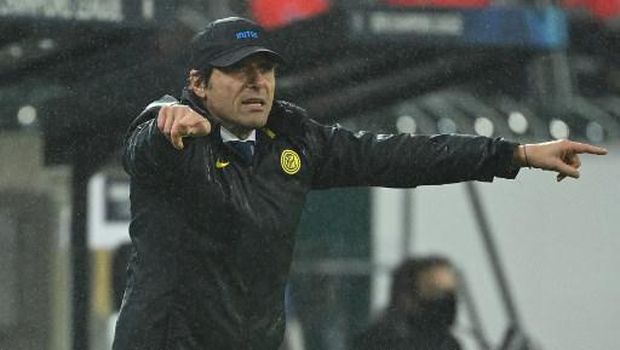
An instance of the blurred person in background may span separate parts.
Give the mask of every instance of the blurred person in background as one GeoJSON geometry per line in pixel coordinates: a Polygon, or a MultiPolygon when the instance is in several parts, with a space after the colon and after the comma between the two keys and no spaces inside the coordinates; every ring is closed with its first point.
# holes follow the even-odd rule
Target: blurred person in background
{"type": "Polygon", "coordinates": [[[131,235],[133,251],[128,270],[128,282],[115,332],[114,350],[159,349],[277,349],[283,339],[285,324],[284,296],[292,259],[296,230],[308,190],[349,186],[378,186],[402,188],[473,180],[492,181],[495,177],[515,178],[521,167],[528,166],[559,172],[559,176],[579,177],[579,153],[605,154],[605,149],[569,141],[522,145],[499,138],[461,135],[380,135],[352,132],[338,126],[326,126],[313,121],[303,109],[291,103],[274,99],[276,84],[276,67],[284,61],[269,45],[262,28],[250,20],[234,17],[213,21],[192,40],[186,87],[179,99],[167,96],[149,105],[128,128],[122,163],[131,178],[131,235]]]}
{"type": "Polygon", "coordinates": [[[390,304],[375,323],[354,340],[351,350],[379,350],[383,349],[398,350],[461,350],[460,344],[450,331],[456,319],[458,280],[455,269],[448,259],[438,256],[430,256],[421,258],[412,258],[405,261],[398,266],[393,273],[390,304]]]}

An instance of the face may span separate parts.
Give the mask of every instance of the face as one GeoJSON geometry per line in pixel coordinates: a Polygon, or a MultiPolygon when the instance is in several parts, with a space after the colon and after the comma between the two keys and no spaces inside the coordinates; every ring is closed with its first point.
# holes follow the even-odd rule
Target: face
{"type": "Polygon", "coordinates": [[[194,83],[200,86],[192,86],[195,94],[203,99],[204,105],[214,118],[221,120],[223,126],[234,133],[243,135],[255,128],[259,128],[265,125],[273,103],[275,88],[275,63],[265,55],[257,54],[248,57],[231,66],[222,68],[214,68],[207,83],[202,82],[194,83]]]}
{"type": "Polygon", "coordinates": [[[415,320],[420,321],[437,331],[449,329],[455,321],[457,310],[456,292],[458,280],[454,270],[447,266],[436,266],[420,274],[418,282],[419,298],[410,316],[415,320]]]}
{"type": "Polygon", "coordinates": [[[422,298],[430,298],[439,297],[444,294],[455,291],[457,288],[457,277],[453,269],[447,266],[436,266],[420,274],[420,278],[418,282],[418,289],[422,298]]]}

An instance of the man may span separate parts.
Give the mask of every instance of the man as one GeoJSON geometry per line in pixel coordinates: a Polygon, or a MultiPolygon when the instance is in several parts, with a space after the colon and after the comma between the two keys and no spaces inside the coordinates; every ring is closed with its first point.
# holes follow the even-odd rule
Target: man
{"type": "Polygon", "coordinates": [[[262,28],[245,18],[228,18],[213,22],[193,40],[188,82],[180,101],[169,96],[149,106],[130,126],[123,156],[124,167],[131,177],[131,201],[132,219],[130,230],[134,253],[128,267],[128,283],[116,331],[114,349],[276,349],[281,342],[285,324],[283,300],[294,244],[294,234],[308,190],[345,186],[375,186],[408,187],[472,180],[490,181],[496,176],[514,179],[520,167],[525,165],[558,171],[563,176],[578,177],[578,152],[604,154],[605,150],[592,146],[566,141],[524,146],[498,139],[468,136],[443,135],[433,136],[355,134],[341,128],[324,126],[312,121],[301,108],[283,101],[274,101],[276,65],[283,61],[275,51],[267,47],[262,28]]]}
{"type": "Polygon", "coordinates": [[[435,256],[406,260],[396,269],[393,275],[390,304],[380,319],[355,340],[352,350],[380,350],[384,349],[397,350],[461,350],[460,345],[451,332],[451,328],[456,318],[457,275],[451,263],[446,258],[435,256]]]}

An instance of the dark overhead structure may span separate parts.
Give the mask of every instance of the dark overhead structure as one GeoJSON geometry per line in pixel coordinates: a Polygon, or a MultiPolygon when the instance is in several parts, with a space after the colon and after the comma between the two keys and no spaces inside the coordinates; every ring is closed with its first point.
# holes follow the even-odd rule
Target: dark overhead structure
{"type": "MultiPolygon", "coordinates": [[[[302,21],[287,23],[286,19],[273,22],[274,39],[289,63],[280,71],[278,94],[307,108],[313,117],[327,123],[352,117],[386,131],[396,131],[399,118],[407,118],[417,133],[463,132],[505,136],[520,140],[569,137],[600,143],[620,138],[620,97],[614,95],[601,62],[616,66],[617,32],[586,15],[569,16],[559,8],[535,6],[511,7],[491,6],[493,1],[472,1],[473,7],[457,9],[443,6],[438,8],[416,7],[413,1],[386,1],[363,7],[356,1],[323,1],[302,21]],[[586,61],[576,71],[572,63],[586,61]],[[570,58],[573,51],[582,61],[570,58]]],[[[86,239],[86,184],[90,176],[117,152],[127,124],[148,102],[164,94],[179,92],[185,81],[185,47],[200,23],[208,18],[198,0],[116,0],[107,2],[105,10],[92,1],[67,0],[45,5],[45,1],[12,2],[0,11],[0,128],[38,128],[44,133],[47,164],[71,164],[74,168],[72,238],[74,277],[73,314],[73,349],[88,350],[88,251],[86,239]]]]}
{"type": "MultiPolygon", "coordinates": [[[[494,111],[495,119],[507,119],[510,113],[517,112],[532,120],[527,126],[550,124],[550,115],[559,116],[569,129],[571,137],[586,138],[582,131],[592,122],[591,130],[603,129],[603,135],[592,140],[598,143],[618,134],[612,129],[619,121],[612,97],[573,99],[571,73],[556,53],[568,46],[567,16],[557,8],[483,6],[477,2],[475,7],[462,9],[383,6],[361,7],[353,2],[341,1],[333,4],[319,15],[275,29],[275,39],[289,61],[280,74],[279,95],[305,106],[318,120],[331,121],[383,109],[408,100],[432,116],[440,111],[414,101],[418,97],[446,90],[450,91],[424,99],[455,101],[454,111],[470,121],[455,131],[472,132],[477,115],[494,111]],[[505,111],[506,103],[498,105],[493,101],[508,97],[528,111],[505,111]],[[465,91],[477,102],[458,101],[465,91]]],[[[184,83],[185,64],[184,47],[195,30],[179,20],[189,12],[193,1],[118,1],[108,11],[86,7],[58,12],[40,20],[34,11],[16,9],[0,27],[3,33],[0,54],[0,91],[3,97],[1,126],[12,128],[20,127],[16,116],[24,105],[34,107],[46,138],[46,158],[49,164],[71,163],[76,146],[94,140],[111,148],[103,150],[104,156],[116,147],[127,122],[149,101],[166,93],[176,93],[184,83]]],[[[529,136],[550,134],[529,129],[529,136]]]]}

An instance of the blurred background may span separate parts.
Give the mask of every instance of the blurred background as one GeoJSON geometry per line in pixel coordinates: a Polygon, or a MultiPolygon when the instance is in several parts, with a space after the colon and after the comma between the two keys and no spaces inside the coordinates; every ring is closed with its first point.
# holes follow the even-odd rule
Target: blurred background
{"type": "Polygon", "coordinates": [[[462,277],[456,334],[466,349],[544,349],[555,350],[620,349],[617,333],[620,313],[620,219],[618,212],[620,161],[620,0],[142,0],[0,0],[0,349],[108,349],[122,293],[128,248],[128,179],[118,164],[123,133],[131,120],[150,102],[165,94],[179,95],[185,80],[186,46],[192,36],[212,19],[235,14],[253,18],[272,32],[275,46],[284,54],[288,63],[279,71],[277,96],[305,107],[318,121],[378,132],[442,133],[457,132],[503,137],[522,143],[567,138],[603,145],[611,152],[606,158],[583,157],[582,179],[556,183],[553,175],[524,168],[516,181],[496,180],[495,184],[462,184],[406,190],[364,188],[315,192],[311,195],[299,231],[288,299],[290,349],[345,350],[351,339],[373,321],[388,301],[391,269],[406,257],[434,253],[449,257],[459,269],[462,277]]]}

